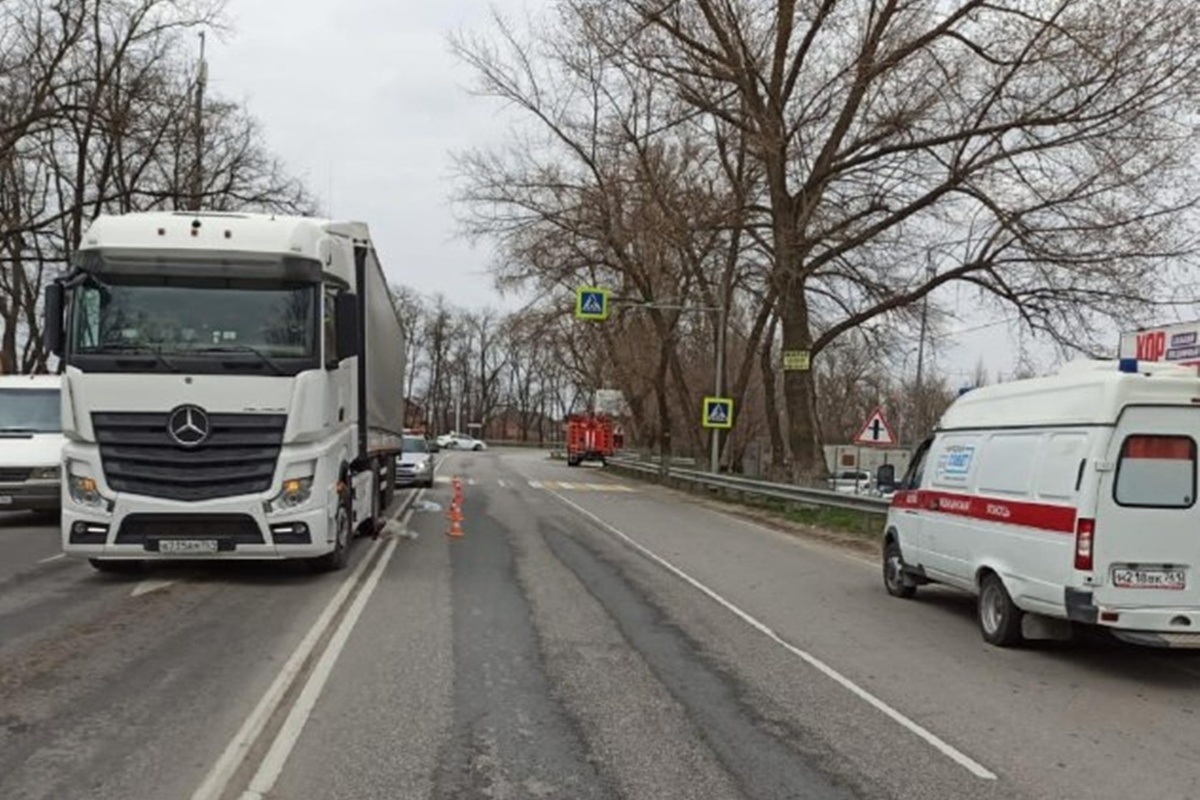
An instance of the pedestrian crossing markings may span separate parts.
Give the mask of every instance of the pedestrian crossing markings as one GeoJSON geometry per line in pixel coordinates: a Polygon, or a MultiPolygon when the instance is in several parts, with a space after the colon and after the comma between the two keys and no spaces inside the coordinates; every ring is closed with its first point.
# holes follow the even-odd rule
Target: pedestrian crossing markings
{"type": "Polygon", "coordinates": [[[559,481],[544,481],[530,480],[529,486],[536,489],[578,491],[617,492],[635,492],[633,488],[621,484],[609,483],[582,483],[559,481]]]}

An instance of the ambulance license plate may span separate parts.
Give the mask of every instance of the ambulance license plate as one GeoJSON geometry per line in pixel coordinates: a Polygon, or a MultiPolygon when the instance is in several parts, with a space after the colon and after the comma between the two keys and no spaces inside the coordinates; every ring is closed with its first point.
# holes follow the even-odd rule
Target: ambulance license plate
{"type": "Polygon", "coordinates": [[[158,543],[158,549],[160,553],[179,554],[186,555],[209,554],[218,552],[218,540],[169,539],[161,539],[158,543]]]}
{"type": "Polygon", "coordinates": [[[1113,585],[1120,588],[1182,590],[1186,588],[1186,571],[1182,569],[1140,568],[1115,568],[1112,573],[1113,585]]]}

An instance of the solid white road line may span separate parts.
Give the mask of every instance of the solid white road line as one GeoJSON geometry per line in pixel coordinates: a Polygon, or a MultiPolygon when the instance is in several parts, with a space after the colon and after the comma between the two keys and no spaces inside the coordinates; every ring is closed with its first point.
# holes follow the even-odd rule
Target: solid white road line
{"type": "MultiPolygon", "coordinates": [[[[192,796],[192,800],[217,800],[224,796],[232,779],[245,760],[270,719],[276,712],[318,643],[322,638],[376,552],[384,543],[385,539],[377,539],[372,542],[368,551],[339,586],[337,591],[287,661],[277,676],[192,796]]],[[[418,490],[403,516],[402,523],[406,527],[423,490],[418,490]]],[[[390,539],[387,544],[394,546],[396,540],[390,539]]]]}
{"type": "Polygon", "coordinates": [[[610,532],[636,551],[704,594],[782,647],[848,690],[920,738],[978,778],[996,781],[996,774],[851,680],[818,658],[789,643],[771,628],[664,558],[658,555],[617,528],[561,494],[551,491],[550,493],[581,514],[610,532]]]}
{"type": "Polygon", "coordinates": [[[271,685],[218,759],[201,785],[192,796],[192,800],[216,800],[224,795],[231,780],[268,722],[278,708],[304,664],[322,637],[381,544],[382,540],[375,540],[371,545],[367,553],[343,581],[336,592],[287,661],[271,685]]]}
{"type": "Polygon", "coordinates": [[[65,557],[66,553],[60,553],[38,560],[37,563],[42,564],[51,562],[65,557]]]}
{"type": "Polygon", "coordinates": [[[318,699],[351,633],[375,589],[397,546],[397,539],[391,539],[377,562],[362,590],[355,597],[346,616],[342,620],[292,708],[248,788],[241,800],[259,800],[271,792],[305,726],[318,699]]]}

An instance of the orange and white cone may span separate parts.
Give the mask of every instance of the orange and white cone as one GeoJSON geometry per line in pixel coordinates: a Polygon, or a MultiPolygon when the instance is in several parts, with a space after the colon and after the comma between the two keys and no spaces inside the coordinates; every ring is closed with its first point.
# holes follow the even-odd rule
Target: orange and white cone
{"type": "Polygon", "coordinates": [[[449,511],[447,515],[450,521],[450,526],[447,532],[447,536],[451,538],[462,538],[464,534],[461,525],[463,516],[460,504],[456,501],[451,504],[449,511]]]}

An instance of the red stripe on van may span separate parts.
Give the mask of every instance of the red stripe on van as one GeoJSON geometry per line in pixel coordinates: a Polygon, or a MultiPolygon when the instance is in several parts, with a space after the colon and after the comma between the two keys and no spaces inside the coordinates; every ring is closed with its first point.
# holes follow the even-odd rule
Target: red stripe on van
{"type": "Polygon", "coordinates": [[[899,508],[912,508],[928,511],[1021,526],[1050,532],[1073,535],[1075,530],[1076,510],[1073,506],[1052,505],[927,490],[897,492],[893,497],[892,506],[899,508]]]}

